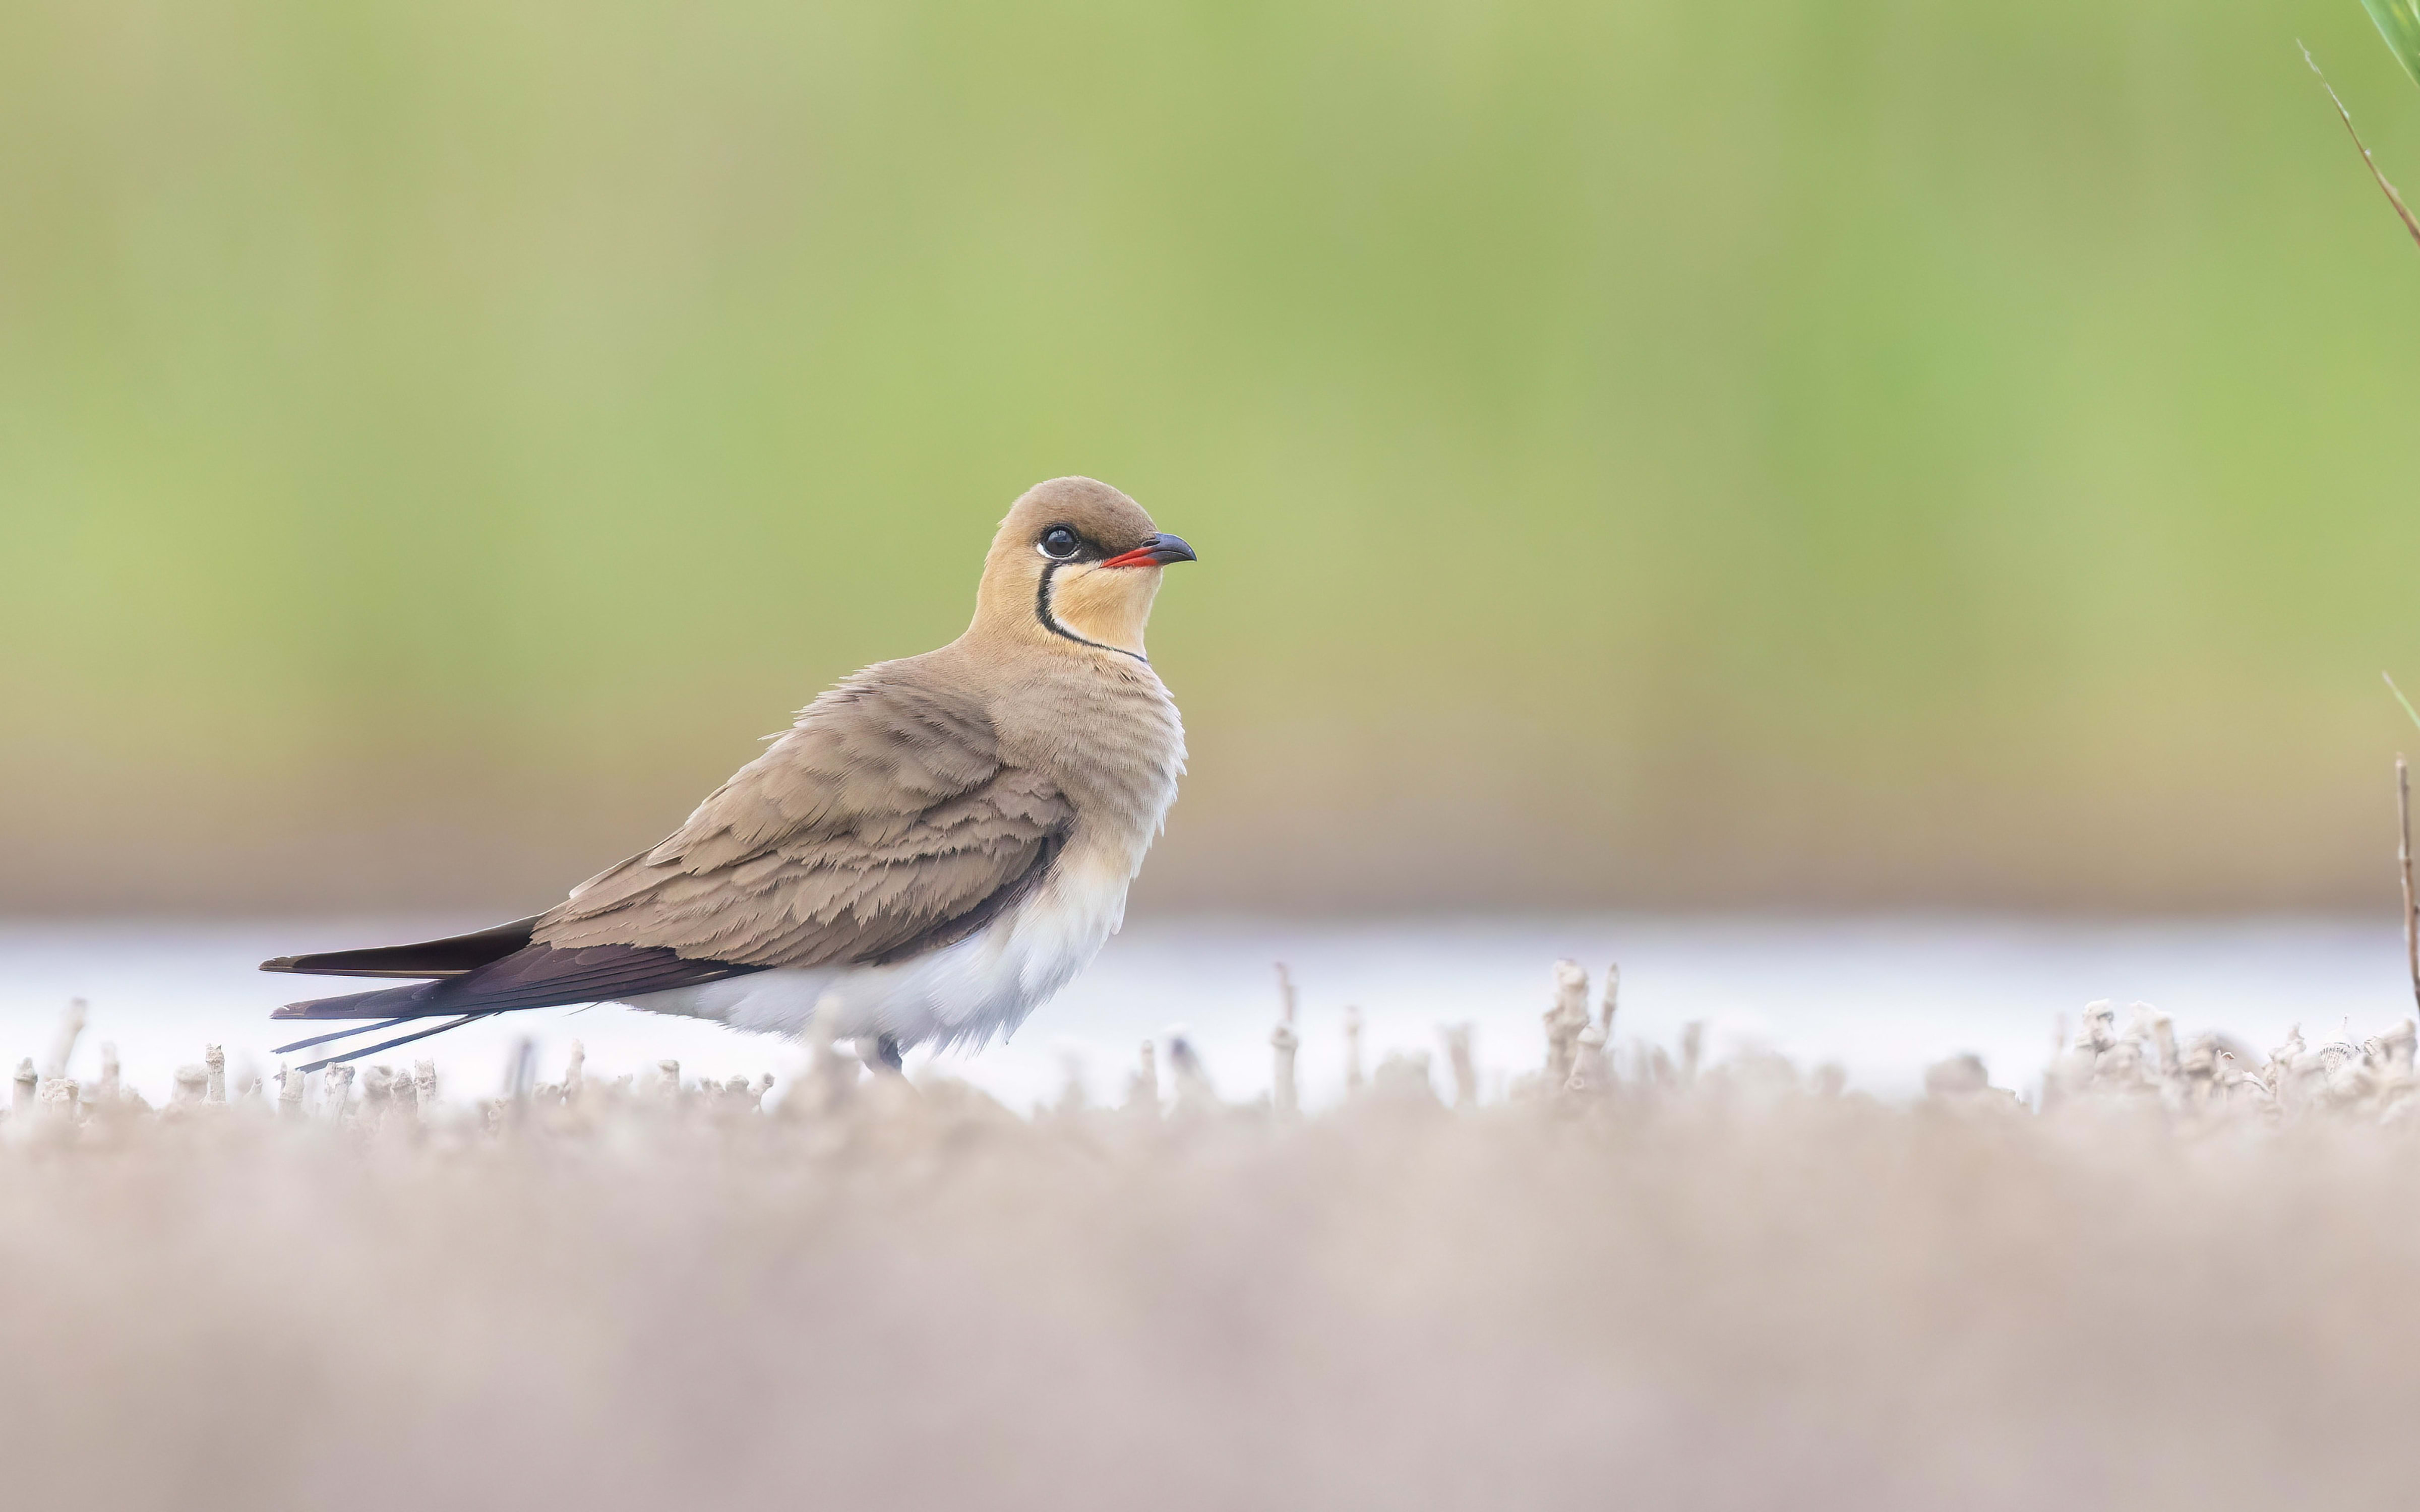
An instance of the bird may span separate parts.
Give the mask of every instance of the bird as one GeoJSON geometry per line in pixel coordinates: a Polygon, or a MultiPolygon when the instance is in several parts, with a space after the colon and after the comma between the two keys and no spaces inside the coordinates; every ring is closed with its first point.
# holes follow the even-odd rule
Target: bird
{"type": "Polygon", "coordinates": [[[502,1012],[602,1002],[719,1022],[735,1029],[857,1042],[892,1072],[916,1046],[979,1048],[1014,1029],[1088,965],[1123,920],[1127,892],[1174,799],[1187,755],[1180,712],[1145,652],[1144,630],[1166,566],[1198,557],[1123,491],[1088,477],[1044,481],[1016,499],[990,542],[969,629],[940,649],[864,668],[820,694],[661,842],[592,876],[548,911],[473,933],[410,944],[271,958],[264,972],[417,980],[411,984],[289,1003],[273,1019],[375,1021],[280,1046],[279,1055],[410,1025],[412,1031],[361,1049],[333,1052],[304,1070],[349,1060],[502,1012]]]}

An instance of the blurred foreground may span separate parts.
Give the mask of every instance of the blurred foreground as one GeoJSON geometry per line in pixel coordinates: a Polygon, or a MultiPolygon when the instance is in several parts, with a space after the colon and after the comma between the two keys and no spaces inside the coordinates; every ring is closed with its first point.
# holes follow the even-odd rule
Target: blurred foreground
{"type": "Polygon", "coordinates": [[[453,1102],[433,1066],[236,1087],[196,1065],[155,1113],[116,1087],[23,1080],[0,1151],[0,1357],[35,1366],[0,1372],[0,1457],[25,1504],[316,1506],[813,1504],[1051,1507],[1776,1505],[2197,1507],[2381,1504],[2404,1491],[2420,1308],[2420,1113],[2409,1023],[2375,1040],[2251,1053],[2150,1015],[2088,1014],[2029,1109],[1959,1059],[1935,1068],[1922,1102],[1885,1105],[1764,1056],[1700,1068],[1694,1042],[1616,1052],[1583,977],[1563,969],[1544,1059],[1491,1103],[1456,1056],[1450,1110],[1416,1058],[1381,1061],[1336,1112],[1292,1117],[1284,1028],[1268,1093],[1242,1106],[1216,1098],[1179,1045],[1114,1108],[1066,1101],[1027,1121],[957,1082],[870,1077],[839,1047],[768,1100],[765,1078],[716,1085],[522,1065],[514,1096],[453,1102]]]}

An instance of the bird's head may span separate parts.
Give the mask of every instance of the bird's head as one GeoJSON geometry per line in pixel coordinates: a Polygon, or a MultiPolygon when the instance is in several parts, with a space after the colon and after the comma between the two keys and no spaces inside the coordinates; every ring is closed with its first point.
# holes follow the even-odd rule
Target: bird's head
{"type": "Polygon", "coordinates": [[[1181,538],[1159,532],[1148,513],[1120,490],[1090,478],[1064,477],[1039,484],[1019,499],[1003,520],[988,553],[979,592],[975,624],[979,630],[1076,651],[1083,646],[1142,657],[1146,622],[1166,564],[1195,560],[1195,553],[1181,538]]]}

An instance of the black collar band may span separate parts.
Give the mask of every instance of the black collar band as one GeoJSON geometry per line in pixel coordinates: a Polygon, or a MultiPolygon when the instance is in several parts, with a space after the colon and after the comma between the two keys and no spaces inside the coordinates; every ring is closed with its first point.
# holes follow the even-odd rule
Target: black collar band
{"type": "Polygon", "coordinates": [[[1050,608],[1052,578],[1063,563],[1052,562],[1045,568],[1038,584],[1035,612],[1040,623],[1050,632],[1079,644],[1130,657],[1146,666],[1150,665],[1147,656],[1088,639],[1069,630],[1055,620],[1050,608]]]}

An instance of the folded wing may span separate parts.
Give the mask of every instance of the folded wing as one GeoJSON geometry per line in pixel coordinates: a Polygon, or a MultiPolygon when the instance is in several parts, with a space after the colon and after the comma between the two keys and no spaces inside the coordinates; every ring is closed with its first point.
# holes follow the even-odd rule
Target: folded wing
{"type": "Polygon", "coordinates": [[[672,838],[589,881],[537,922],[535,940],[558,947],[617,944],[666,947],[683,956],[761,966],[847,965],[897,958],[956,938],[1040,880],[1075,816],[1065,797],[1034,772],[1004,764],[981,702],[942,681],[911,675],[913,661],[869,669],[816,701],[789,731],[705,801],[672,838]]]}

